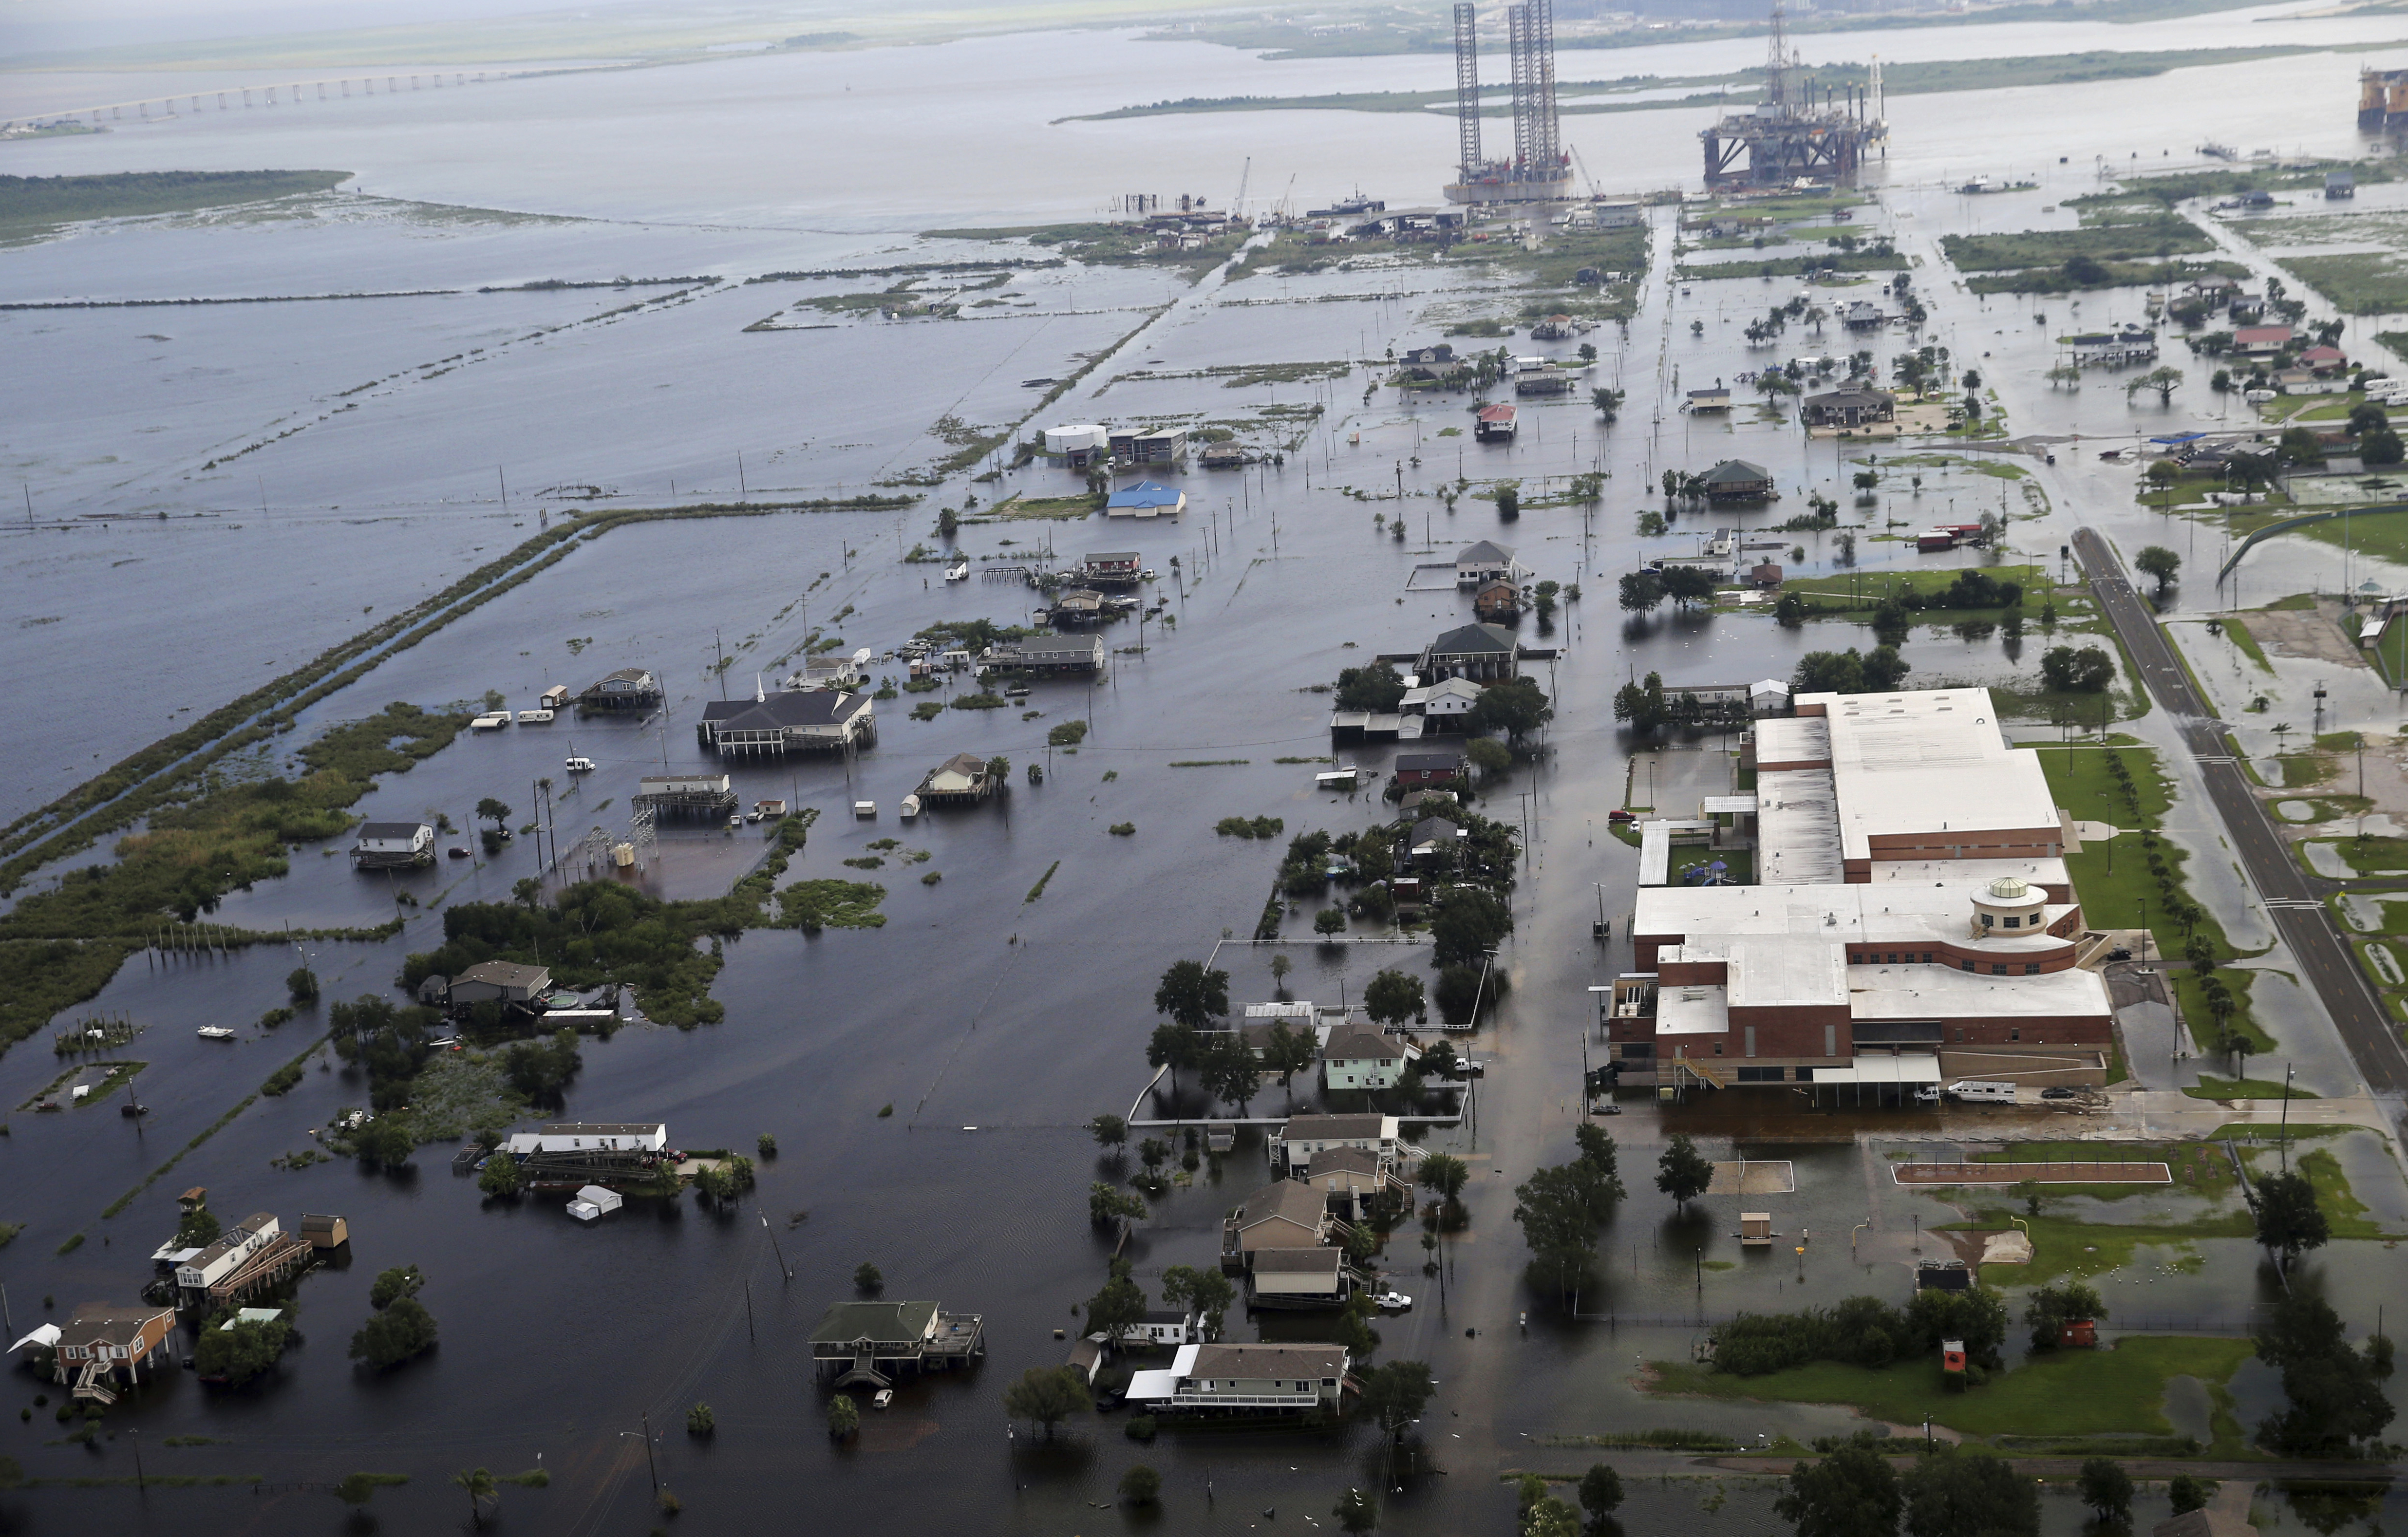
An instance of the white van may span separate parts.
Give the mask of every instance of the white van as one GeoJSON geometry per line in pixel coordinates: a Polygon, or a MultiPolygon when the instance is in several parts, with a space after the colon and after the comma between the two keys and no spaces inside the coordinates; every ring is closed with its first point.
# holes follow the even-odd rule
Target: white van
{"type": "Polygon", "coordinates": [[[1948,1085],[1943,1092],[1947,1098],[1962,1102],[2015,1103],[2017,1097],[2016,1085],[2011,1082],[1963,1080],[1948,1085]]]}

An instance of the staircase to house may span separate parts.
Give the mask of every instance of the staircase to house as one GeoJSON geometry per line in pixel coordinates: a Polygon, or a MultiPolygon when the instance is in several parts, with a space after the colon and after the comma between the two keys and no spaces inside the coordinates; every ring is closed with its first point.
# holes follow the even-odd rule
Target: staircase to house
{"type": "Polygon", "coordinates": [[[84,1363],[72,1390],[72,1398],[94,1401],[105,1406],[115,1403],[117,1396],[106,1384],[109,1373],[108,1363],[94,1358],[84,1363]]]}

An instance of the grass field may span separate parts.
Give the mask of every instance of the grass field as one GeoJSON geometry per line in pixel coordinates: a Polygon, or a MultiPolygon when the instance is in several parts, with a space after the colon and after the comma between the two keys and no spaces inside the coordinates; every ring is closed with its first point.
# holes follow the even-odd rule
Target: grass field
{"type": "MultiPolygon", "coordinates": [[[[2222,1100],[2232,1099],[2282,1099],[2286,1098],[2286,1087],[2281,1082],[2254,1079],[2221,1079],[2203,1075],[2197,1085],[2187,1088],[2183,1092],[2193,1098],[2222,1100]]],[[[2294,1086],[2288,1092],[2288,1098],[2306,1099],[2319,1098],[2311,1092],[2294,1086]]]]}
{"type": "Polygon", "coordinates": [[[2170,213],[2159,213],[2140,222],[2073,229],[1988,235],[1948,235],[1941,242],[1950,263],[1964,272],[2058,266],[2080,255],[2102,262],[2134,262],[2202,252],[2214,249],[2212,239],[2189,221],[2170,213]]]}
{"type": "Polygon", "coordinates": [[[36,177],[0,176],[0,240],[33,237],[56,225],[76,221],[151,215],[237,204],[329,190],[352,176],[351,172],[320,170],[276,170],[235,172],[139,172],[82,176],[36,177]]]}
{"type": "Polygon", "coordinates": [[[2262,670],[2270,674],[2275,671],[2258,640],[2243,623],[2231,619],[2224,619],[2220,624],[2221,632],[2262,670]]]}
{"type": "Polygon", "coordinates": [[[1684,280],[1704,280],[1801,276],[1810,271],[1828,269],[1853,272],[1882,272],[1906,269],[1909,264],[1903,256],[1865,251],[1845,252],[1834,251],[1808,256],[1771,258],[1749,261],[1702,264],[1683,264],[1679,274],[1684,280]]]}
{"type": "MultiPolygon", "coordinates": [[[[1957,577],[1956,568],[1920,568],[1849,573],[1785,582],[1783,592],[1799,594],[1821,608],[1836,611],[1870,611],[1893,593],[1917,592],[1928,596],[1948,589],[1957,577]]],[[[2000,581],[2018,582],[2023,588],[2026,612],[2036,616],[2040,604],[2047,601],[2047,576],[2043,567],[2035,564],[1984,567],[1982,574],[2000,581]]],[[[1978,614],[1995,618],[2000,610],[1956,610],[1932,609],[1919,611],[1917,624],[1978,614]]]]}
{"type": "Polygon", "coordinates": [[[2331,301],[2342,312],[2359,315],[2394,313],[2408,309],[2408,252],[2355,252],[2322,256],[2305,255],[2283,257],[2284,266],[2331,301]]]}
{"type": "Polygon", "coordinates": [[[2158,768],[2155,751],[2119,736],[2110,739],[2111,746],[2040,746],[2036,752],[2056,801],[2079,820],[2095,821],[2124,828],[2157,827],[2172,804],[2171,783],[2158,768]],[[2131,780],[2138,810],[2128,801],[2109,765],[2120,759],[2131,780]]]}
{"type": "Polygon", "coordinates": [[[2212,274],[2245,280],[2250,275],[2248,269],[2234,262],[2213,259],[2179,259],[2169,262],[2102,262],[2103,280],[2090,282],[2080,280],[2057,266],[2031,267],[1970,275],[1966,280],[1967,291],[1977,294],[2050,294],[2089,291],[2107,287],[2176,284],[2212,274]]]}
{"type": "Polygon", "coordinates": [[[2318,839],[2308,840],[2330,844],[2353,870],[2361,875],[2408,872],[2408,839],[2380,836],[2318,839]]]}
{"type": "MultiPolygon", "coordinates": [[[[1971,1392],[1949,1389],[1936,1362],[1917,1359],[1877,1370],[1824,1362],[1760,1376],[1741,1377],[1685,1363],[1654,1363],[1656,1394],[1698,1394],[1717,1399],[1846,1404],[1881,1420],[1912,1425],[1925,1418],[1967,1434],[2086,1435],[2119,1433],[2169,1434],[2172,1429],[2161,1410],[2168,1382],[2186,1374],[2220,1388],[2255,1349],[2250,1340],[2151,1336],[2119,1340],[2111,1349],[2057,1351],[2038,1357],[1971,1392]]],[[[2227,1441],[2229,1419],[2219,1415],[2217,1441],[2227,1441]]]]}
{"type": "Polygon", "coordinates": [[[2335,518],[2305,525],[2296,532],[2337,548],[2346,548],[2396,562],[2408,563],[2408,509],[2354,513],[2345,520],[2335,518]]]}

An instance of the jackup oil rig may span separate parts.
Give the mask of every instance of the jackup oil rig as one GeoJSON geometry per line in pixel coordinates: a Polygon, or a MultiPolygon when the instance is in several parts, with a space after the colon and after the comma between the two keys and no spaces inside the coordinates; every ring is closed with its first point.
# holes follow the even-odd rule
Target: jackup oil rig
{"type": "Polygon", "coordinates": [[[1786,43],[1783,0],[1773,0],[1765,90],[1761,100],[1747,111],[1731,113],[1702,132],[1705,183],[1710,188],[1731,185],[1779,186],[1800,182],[1852,183],[1868,151],[1878,144],[1885,156],[1887,129],[1879,60],[1873,60],[1866,88],[1821,89],[1795,78],[1800,65],[1786,43]]]}
{"type": "Polygon", "coordinates": [[[1556,98],[1552,0],[1522,0],[1507,7],[1513,138],[1511,159],[1487,160],[1483,149],[1474,4],[1459,3],[1453,7],[1459,141],[1459,180],[1443,189],[1449,202],[1466,205],[1529,204],[1562,200],[1572,196],[1572,172],[1561,135],[1556,98]]]}
{"type": "Polygon", "coordinates": [[[2357,125],[2362,130],[2372,131],[2408,127],[2408,70],[2361,68],[2361,93],[2357,125]]]}

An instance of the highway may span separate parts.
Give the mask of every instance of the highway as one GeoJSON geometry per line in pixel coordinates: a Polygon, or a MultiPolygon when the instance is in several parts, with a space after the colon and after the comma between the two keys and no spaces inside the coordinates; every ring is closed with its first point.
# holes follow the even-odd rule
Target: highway
{"type": "Polygon", "coordinates": [[[2315,881],[2302,869],[2272,825],[2230,749],[2221,723],[2194,690],[2146,602],[2135,592],[2110,547],[2094,530],[2084,526],[2074,534],[2074,549],[2092,587],[2156,701],[2171,712],[2252,884],[2358,1065],[2366,1086],[2379,1097],[2408,1094],[2408,1060],[2380,998],[2368,984],[2315,881]]]}

